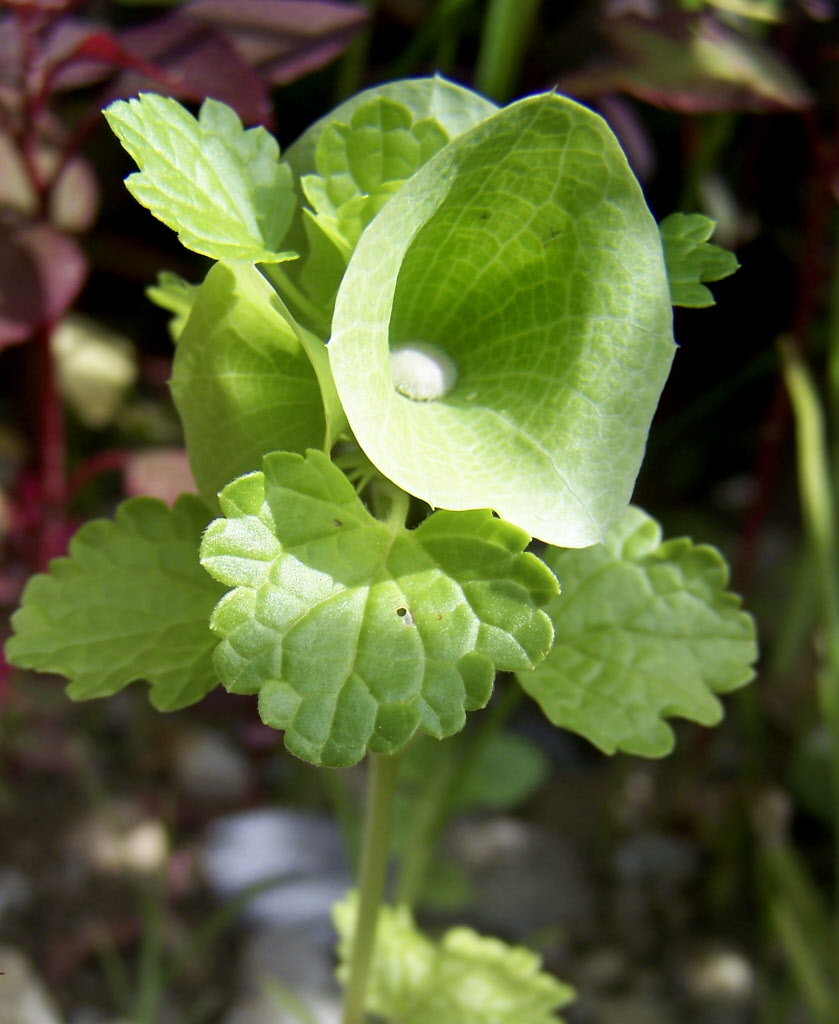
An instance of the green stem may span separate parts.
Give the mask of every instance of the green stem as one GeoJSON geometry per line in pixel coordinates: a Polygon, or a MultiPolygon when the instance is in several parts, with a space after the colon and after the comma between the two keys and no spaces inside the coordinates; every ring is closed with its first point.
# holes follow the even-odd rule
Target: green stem
{"type": "Polygon", "coordinates": [[[393,527],[404,527],[410,508],[410,496],[400,488],[385,479],[379,479],[372,482],[370,489],[370,500],[375,516],[393,527]]]}
{"type": "MultiPolygon", "coordinates": [[[[822,405],[804,361],[793,345],[781,343],[784,378],[792,405],[796,434],[798,481],[803,518],[814,571],[823,638],[817,682],[820,713],[829,732],[831,743],[831,779],[834,796],[839,795],[839,569],[835,528],[836,514],[822,405]]],[[[835,942],[839,949],[839,799],[834,799],[835,815],[834,824],[835,916],[835,942]]]]}
{"type": "Polygon", "coordinates": [[[490,0],[484,23],[475,73],[475,86],[478,91],[499,102],[507,101],[511,96],[517,82],[525,50],[533,28],[541,0],[490,0]]]}
{"type": "Polygon", "coordinates": [[[344,996],[342,1024],[363,1024],[367,983],[374,950],[376,927],[384,892],[389,853],[398,761],[396,756],[371,754],[369,758],[369,780],[358,884],[359,896],[358,911],[353,942],[349,978],[344,996]]]}
{"type": "Polygon", "coordinates": [[[811,937],[803,933],[797,920],[787,907],[776,904],[771,909],[775,927],[781,938],[800,992],[809,1008],[813,1013],[816,1021],[827,1024],[835,1018],[831,1016],[835,1009],[833,994],[825,981],[825,976],[814,961],[811,937]]]}
{"type": "Polygon", "coordinates": [[[408,828],[408,834],[400,864],[394,898],[396,904],[412,908],[422,895],[440,831],[444,821],[453,774],[458,765],[451,742],[441,744],[433,766],[431,777],[425,780],[421,797],[413,808],[408,828]]]}
{"type": "Polygon", "coordinates": [[[301,290],[293,283],[280,264],[259,264],[259,269],[263,275],[277,291],[281,298],[286,298],[308,321],[312,329],[322,338],[328,338],[331,332],[331,323],[323,316],[323,310],[311,302],[301,290]]]}
{"type": "Polygon", "coordinates": [[[460,25],[461,15],[475,5],[475,0],[439,0],[412,36],[411,40],[389,67],[387,77],[389,79],[404,77],[416,71],[417,66],[433,48],[436,40],[436,56],[434,66],[439,73],[445,74],[453,64],[460,38],[460,25]]]}
{"type": "Polygon", "coordinates": [[[835,216],[834,223],[833,263],[830,283],[830,295],[827,354],[828,385],[829,393],[828,409],[833,430],[832,442],[833,448],[831,454],[834,479],[839,479],[839,433],[835,430],[839,424],[839,216],[835,216]]]}
{"type": "Polygon", "coordinates": [[[131,1020],[138,1024],[154,1024],[159,1018],[160,1003],[163,993],[164,950],[163,946],[165,890],[165,879],[160,872],[160,877],[155,877],[148,890],[143,890],[141,894],[143,905],[142,915],[143,931],[140,947],[136,994],[131,1020]]]}
{"type": "Polygon", "coordinates": [[[512,685],[500,690],[480,719],[480,725],[467,736],[460,734],[440,744],[431,776],[427,781],[410,821],[408,838],[400,865],[394,902],[412,908],[421,897],[444,827],[458,807],[458,800],[464,780],[468,778],[475,762],[486,746],[503,728],[523,698],[523,691],[518,685],[512,685]]]}
{"type": "Polygon", "coordinates": [[[344,100],[358,92],[363,84],[367,68],[372,35],[372,21],[379,6],[380,0],[366,0],[364,5],[368,10],[370,20],[367,27],[357,36],[345,52],[339,67],[335,91],[335,104],[344,100]]]}

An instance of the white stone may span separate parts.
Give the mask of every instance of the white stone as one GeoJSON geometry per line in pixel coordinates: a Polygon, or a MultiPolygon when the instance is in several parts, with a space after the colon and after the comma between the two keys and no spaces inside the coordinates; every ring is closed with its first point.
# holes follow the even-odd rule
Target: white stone
{"type": "Polygon", "coordinates": [[[244,798],[251,784],[251,774],[248,760],[223,735],[207,729],[188,729],[179,735],[174,748],[173,763],[174,774],[179,790],[190,799],[204,803],[233,803],[244,798]]]}
{"type": "Polygon", "coordinates": [[[753,995],[757,984],[753,967],[745,957],[737,951],[722,948],[708,951],[697,957],[689,963],[685,972],[687,986],[693,995],[701,999],[728,1000],[749,1000],[753,995]]]}
{"type": "Polygon", "coordinates": [[[236,813],[216,820],[209,828],[201,849],[201,866],[210,886],[220,898],[231,898],[247,887],[264,881],[268,887],[249,901],[245,914],[253,921],[284,926],[331,930],[330,913],[332,905],[345,894],[351,883],[344,845],[337,824],[327,816],[297,810],[277,810],[265,808],[236,813]]]}
{"type": "Polygon", "coordinates": [[[5,1024],[62,1024],[62,1019],[53,1000],[25,957],[21,952],[10,946],[0,946],[0,1023],[5,1024]]]}

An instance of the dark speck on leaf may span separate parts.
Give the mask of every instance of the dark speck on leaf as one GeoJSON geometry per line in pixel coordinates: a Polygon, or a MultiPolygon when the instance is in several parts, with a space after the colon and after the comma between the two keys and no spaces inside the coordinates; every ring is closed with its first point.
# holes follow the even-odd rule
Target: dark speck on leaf
{"type": "Polygon", "coordinates": [[[409,609],[403,606],[401,606],[396,609],[397,616],[402,619],[404,625],[409,626],[414,625],[414,621],[409,609]]]}

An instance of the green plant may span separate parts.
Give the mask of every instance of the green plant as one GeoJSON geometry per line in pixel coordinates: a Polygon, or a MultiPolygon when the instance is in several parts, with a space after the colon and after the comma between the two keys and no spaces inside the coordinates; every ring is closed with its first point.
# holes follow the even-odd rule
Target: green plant
{"type": "MultiPolygon", "coordinates": [[[[798,488],[805,532],[807,580],[817,596],[817,606],[806,609],[815,620],[819,635],[815,676],[815,698],[821,731],[804,738],[797,755],[793,783],[815,814],[822,814],[832,829],[834,880],[833,898],[825,894],[802,850],[797,848],[789,833],[789,811],[768,798],[757,818],[760,874],[767,919],[784,952],[793,985],[816,1024],[827,1024],[834,1019],[839,998],[836,970],[839,954],[839,830],[839,806],[834,796],[839,790],[839,590],[837,586],[837,550],[834,472],[831,465],[829,423],[821,398],[799,348],[787,337],[779,342],[782,369],[795,423],[798,488]]],[[[835,358],[835,338],[831,339],[830,359],[835,358]]]]}
{"type": "Polygon", "coordinates": [[[671,714],[711,725],[722,716],[718,695],[748,682],[755,653],[753,624],[727,586],[727,569],[719,552],[684,539],[665,541],[652,518],[628,505],[653,413],[674,355],[670,303],[710,304],[701,282],[730,274],[737,261],[706,242],[712,226],[705,217],[680,215],[657,227],[615,139],[601,118],[555,93],[531,97],[499,110],[479,96],[438,78],[393,83],[358,95],[310,128],[283,156],[264,129],[245,130],[229,107],[207,100],[196,120],[173,100],[151,95],[111,105],[106,117],[140,168],[127,187],[188,246],[216,261],[197,289],[167,276],[154,298],[175,313],[176,349],[172,385],[200,495],[183,495],[171,510],[153,499],[130,499],[113,519],[84,525],[64,558],[29,583],[6,652],[14,665],[66,674],[73,698],[104,696],[142,678],[156,707],[171,710],[199,700],[219,679],[231,692],[257,695],[261,720],[280,731],[290,752],[326,769],[370,760],[370,786],[356,899],[337,910],[346,985],[344,1024],[359,1024],[367,1009],[399,1023],[552,1020],[571,992],[541,972],[534,955],[458,929],[435,944],[419,936],[405,907],[381,911],[399,753],[417,734],[451,737],[490,699],[496,670],[511,672],[555,725],[578,732],[603,750],[660,756],[672,749],[671,714]],[[393,940],[373,951],[378,919],[393,940]]]}

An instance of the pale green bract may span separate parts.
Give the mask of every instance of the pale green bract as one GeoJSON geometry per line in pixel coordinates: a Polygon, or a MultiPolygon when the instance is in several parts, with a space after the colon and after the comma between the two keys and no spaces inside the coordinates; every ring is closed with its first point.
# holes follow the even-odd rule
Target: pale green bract
{"type": "Polygon", "coordinates": [[[702,282],[714,282],[733,274],[740,266],[733,253],[708,242],[715,228],[714,220],[700,214],[675,213],[670,215],[661,222],[660,229],[671,292],[671,300],[674,305],[696,308],[708,307],[714,304],[713,294],[702,282]]]}
{"type": "Polygon", "coordinates": [[[355,110],[348,124],[334,121],[324,127],[318,138],[315,151],[316,174],[304,176],[301,182],[304,194],[317,215],[317,223],[348,259],[365,227],[412,174],[449,141],[447,133],[432,119],[415,120],[408,106],[378,95],[355,110]]]}
{"type": "MultiPolygon", "coordinates": [[[[327,436],[327,410],[339,405],[327,380],[324,396],[310,354],[301,342],[302,329],[288,318],[275,292],[255,267],[244,263],[216,263],[199,288],[177,346],[170,388],[184,427],[191,468],[201,493],[214,500],[218,490],[233,478],[260,467],[263,454],[280,449],[299,451],[324,446],[327,436]]],[[[328,375],[327,357],[322,342],[312,338],[315,358],[319,352],[328,375]]]]}
{"type": "Polygon", "coordinates": [[[222,639],[215,656],[216,670],[228,691],[259,695],[259,714],[266,724],[285,731],[285,744],[294,754],[316,765],[341,766],[356,763],[366,752],[393,753],[419,729],[439,738],[461,730],[466,712],[483,706],[491,694],[495,670],[533,667],[550,649],[553,634],[548,617],[538,608],[556,594],[556,579],[540,559],[523,552],[528,536],[484,511],[433,514],[414,530],[376,520],[366,510],[346,477],[321,452],[309,451],[306,456],[279,452],[265,457],[263,471],[236,480],[219,495],[224,516],[209,526],[202,543],[201,562],[210,574],[233,590],[218,603],[210,625],[222,639]]]}
{"type": "MultiPolygon", "coordinates": [[[[432,78],[410,79],[382,84],[353,96],[311,126],[286,151],[285,160],[291,168],[299,189],[298,206],[286,243],[301,253],[301,259],[288,265],[287,274],[324,313],[328,327],[337,290],[346,267],[348,255],[346,240],[334,224],[306,207],[302,183],[307,182],[309,188],[319,188],[313,183],[320,173],[315,156],[320,152],[321,168],[346,158],[345,137],[361,108],[376,111],[380,104],[407,111],[412,123],[430,126],[422,130],[443,135],[448,142],[496,111],[496,105],[475,93],[438,76],[432,78]],[[337,154],[329,153],[323,136],[335,140],[337,154]]],[[[397,124],[394,139],[375,141],[373,151],[382,153],[403,142],[411,155],[417,142],[397,124]]],[[[307,311],[291,302],[296,314],[316,330],[320,325],[312,321],[307,311]]],[[[355,203],[364,205],[368,200],[360,194],[355,203]]],[[[393,190],[392,183],[386,187],[390,194],[393,190]]]]}
{"type": "Polygon", "coordinates": [[[608,754],[618,751],[655,758],[671,752],[675,738],[664,717],[680,716],[708,726],[722,718],[722,707],[715,694],[727,693],[752,679],[756,648],[754,621],[742,610],[739,597],[728,590],[728,569],[719,551],[683,538],[662,542],[659,524],[639,509],[631,506],[601,544],[579,551],[548,550],[545,558],[560,580],[563,596],[549,605],[557,639],[548,658],[533,671],[517,673],[520,684],[536,700],[552,723],[580,734],[608,754]]]}
{"type": "Polygon", "coordinates": [[[233,259],[271,263],[295,259],[297,252],[279,250],[294,213],[296,196],[289,167],[279,161],[279,148],[274,138],[262,127],[245,130],[233,109],[209,98],[202,104],[197,121],[177,100],[149,93],[130,100],[113,102],[104,112],[110,126],[141,170],[127,177],[126,185],[132,195],[166,225],[176,231],[183,246],[214,259],[233,259]]]}
{"type": "Polygon", "coordinates": [[[285,158],[297,178],[316,173],[315,153],[321,134],[334,123],[349,124],[358,109],[379,97],[402,105],[410,111],[414,121],[431,120],[452,140],[498,110],[495,104],[479,94],[439,75],[430,77],[406,79],[383,83],[362,91],[349,98],[307,128],[303,133],[285,152],[285,158]]]}
{"type": "Polygon", "coordinates": [[[195,496],[184,495],[171,510],[155,498],[133,498],[121,505],[114,521],[96,520],[83,525],[70,543],[69,556],[52,560],[48,573],[34,576],[27,584],[20,607],[11,620],[14,634],[5,644],[8,660],[21,667],[62,674],[69,679],[68,694],[73,700],[109,696],[137,679],[151,683],[150,700],[160,710],[173,710],[197,702],[218,682],[211,661],[215,641],[207,621],[223,589],[203,572],[197,558],[200,536],[210,516],[208,505],[195,496]]]}
{"type": "Polygon", "coordinates": [[[650,422],[674,352],[670,298],[658,230],[617,142],[603,120],[577,104],[550,93],[505,107],[453,140],[406,182],[363,233],[340,285],[328,348],[335,384],[357,442],[375,466],[400,487],[435,507],[449,509],[489,508],[537,538],[569,548],[595,544],[626,507],[639,468],[650,422]],[[437,401],[413,401],[395,388],[389,352],[405,345],[432,345],[453,363],[457,384],[437,401]]]}
{"type": "MultiPolygon", "coordinates": [[[[541,957],[526,948],[512,946],[464,927],[451,928],[436,943],[419,932],[407,907],[381,907],[377,925],[377,940],[369,977],[366,1003],[368,1010],[393,1024],[559,1024],[558,1011],[574,999],[573,989],[541,970],[541,957]]],[[[339,934],[339,980],[347,982],[352,954],[353,932],[357,911],[357,897],[354,893],[333,908],[333,918],[339,934]]]]}

